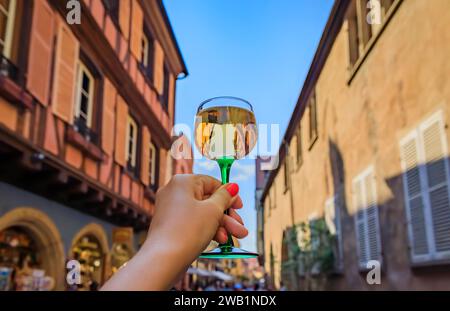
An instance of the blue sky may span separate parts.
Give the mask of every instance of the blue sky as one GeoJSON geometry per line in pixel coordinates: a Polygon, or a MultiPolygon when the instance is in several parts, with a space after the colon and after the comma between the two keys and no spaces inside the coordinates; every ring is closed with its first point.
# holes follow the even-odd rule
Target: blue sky
{"type": "MultiPolygon", "coordinates": [[[[283,136],[310,65],[334,0],[165,0],[164,2],[177,39],[189,71],[189,75],[186,79],[178,81],[176,97],[176,123],[188,124],[192,129],[197,107],[205,99],[222,95],[230,95],[244,98],[252,103],[258,123],[279,124],[283,136]]],[[[255,177],[253,160],[242,160],[234,164],[231,173],[231,181],[240,184],[240,194],[244,202],[244,209],[239,212],[250,232],[249,236],[241,241],[242,247],[248,250],[256,250],[256,218],[254,206],[255,177]]],[[[219,178],[219,170],[214,162],[205,159],[195,161],[194,172],[210,175],[219,178]]]]}

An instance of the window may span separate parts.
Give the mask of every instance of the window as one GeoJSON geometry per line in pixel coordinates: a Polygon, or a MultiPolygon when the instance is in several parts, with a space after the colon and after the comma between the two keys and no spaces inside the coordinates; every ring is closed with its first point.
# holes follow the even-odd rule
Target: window
{"type": "Polygon", "coordinates": [[[303,162],[302,146],[301,131],[301,126],[299,125],[297,130],[296,139],[296,157],[297,169],[299,169],[303,162]]]}
{"type": "Polygon", "coordinates": [[[333,252],[335,260],[334,267],[336,271],[342,271],[343,267],[343,247],[342,240],[341,217],[340,212],[341,214],[342,203],[340,199],[340,195],[338,194],[328,199],[325,204],[325,220],[328,230],[331,235],[335,237],[335,242],[333,246],[333,252]]]}
{"type": "Polygon", "coordinates": [[[150,163],[149,164],[149,171],[150,185],[153,189],[157,184],[157,176],[156,172],[157,162],[156,164],[157,158],[157,149],[152,141],[150,144],[149,159],[150,163]]]}
{"type": "Polygon", "coordinates": [[[103,0],[104,7],[111,17],[114,23],[118,24],[119,16],[119,0],[103,0]]]}
{"type": "Polygon", "coordinates": [[[377,260],[381,262],[381,244],[376,189],[376,182],[372,166],[353,180],[353,198],[356,211],[355,216],[355,223],[359,264],[360,269],[366,269],[367,262],[371,260],[377,260]]]}
{"type": "Polygon", "coordinates": [[[438,112],[420,125],[400,141],[401,159],[405,200],[411,256],[412,262],[417,263],[450,258],[450,208],[449,185],[449,169],[447,155],[447,140],[445,132],[445,127],[442,116],[442,112],[438,112]]]}
{"type": "Polygon", "coordinates": [[[131,172],[136,173],[137,161],[137,151],[138,131],[138,127],[136,121],[130,116],[128,117],[127,132],[127,140],[126,149],[127,147],[126,154],[127,164],[128,168],[131,172]]]}
{"type": "Polygon", "coordinates": [[[142,36],[141,45],[141,63],[144,68],[147,68],[148,66],[149,61],[148,57],[149,53],[149,41],[146,35],[145,34],[142,36]]]}
{"type": "Polygon", "coordinates": [[[285,160],[283,165],[284,171],[284,191],[286,192],[290,187],[290,179],[289,160],[290,155],[289,154],[289,149],[287,145],[287,143],[285,147],[286,149],[286,153],[285,160]]]}
{"type": "Polygon", "coordinates": [[[164,76],[163,93],[160,98],[161,104],[166,112],[168,111],[169,103],[169,91],[170,83],[169,78],[170,80],[170,74],[166,64],[164,66],[164,76]]]}
{"type": "Polygon", "coordinates": [[[76,99],[75,110],[76,123],[80,129],[87,128],[91,128],[92,124],[92,120],[94,96],[94,86],[95,82],[93,75],[83,63],[79,61],[78,68],[77,80],[76,91],[76,99]]]}
{"type": "Polygon", "coordinates": [[[388,13],[389,13],[390,9],[395,1],[396,0],[381,0],[381,4],[382,18],[385,18],[388,13]]]}
{"type": "Polygon", "coordinates": [[[314,144],[318,137],[318,133],[317,114],[317,110],[316,95],[314,91],[310,98],[309,103],[309,130],[310,148],[311,148],[313,144],[314,144]]]}
{"type": "Polygon", "coordinates": [[[149,31],[145,28],[144,29],[141,44],[141,51],[140,68],[141,70],[147,78],[151,81],[153,80],[153,56],[154,58],[153,49],[154,49],[153,42],[153,37],[151,36],[149,31]]]}
{"type": "Polygon", "coordinates": [[[14,26],[16,10],[16,0],[4,0],[0,2],[0,47],[2,55],[9,59],[11,58],[13,40],[14,30],[14,26]]]}
{"type": "Polygon", "coordinates": [[[273,184],[270,190],[269,198],[270,202],[270,209],[275,209],[276,205],[276,193],[275,184],[273,184]]]}
{"type": "Polygon", "coordinates": [[[356,64],[360,57],[364,55],[376,36],[383,27],[383,23],[387,22],[395,5],[393,4],[399,4],[402,0],[358,0],[352,1],[346,14],[346,20],[348,31],[350,59],[349,58],[351,67],[356,64]],[[371,23],[368,22],[369,19],[371,23]]]}
{"type": "Polygon", "coordinates": [[[353,65],[358,61],[360,53],[359,52],[359,48],[358,23],[358,19],[356,11],[356,7],[354,2],[350,3],[346,19],[347,27],[349,42],[349,56],[350,64],[353,65]]]}

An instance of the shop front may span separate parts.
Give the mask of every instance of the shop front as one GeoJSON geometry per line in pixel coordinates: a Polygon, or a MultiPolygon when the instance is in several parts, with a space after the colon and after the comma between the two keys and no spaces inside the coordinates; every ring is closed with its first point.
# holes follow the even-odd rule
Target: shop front
{"type": "Polygon", "coordinates": [[[131,259],[134,253],[134,248],[133,244],[134,234],[133,229],[128,227],[119,227],[113,229],[113,243],[111,251],[111,259],[112,273],[116,272],[131,259]]]}
{"type": "Polygon", "coordinates": [[[87,225],[78,232],[73,239],[71,248],[69,254],[69,259],[76,259],[80,264],[81,284],[68,289],[75,290],[96,290],[105,282],[109,275],[109,245],[107,235],[102,226],[95,223],[92,223],[87,225]]]}
{"type": "Polygon", "coordinates": [[[72,249],[72,253],[73,259],[77,260],[80,264],[81,272],[81,279],[82,283],[78,285],[78,289],[83,290],[97,290],[100,285],[103,284],[105,272],[104,269],[105,268],[106,256],[98,240],[93,235],[85,235],[76,242],[72,249]]]}
{"type": "Polygon", "coordinates": [[[61,267],[64,259],[62,246],[57,229],[46,215],[32,208],[17,208],[17,209],[3,216],[0,221],[0,291],[7,291],[11,290],[22,291],[38,290],[43,291],[61,288],[61,283],[62,275],[56,267],[61,267]]]}

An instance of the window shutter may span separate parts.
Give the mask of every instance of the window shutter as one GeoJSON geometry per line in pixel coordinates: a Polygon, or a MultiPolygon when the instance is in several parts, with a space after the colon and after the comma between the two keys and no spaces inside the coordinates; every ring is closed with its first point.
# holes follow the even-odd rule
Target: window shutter
{"type": "Polygon", "coordinates": [[[159,95],[163,95],[164,81],[164,55],[163,50],[161,46],[158,41],[155,40],[154,43],[154,85],[159,95]]]}
{"type": "Polygon", "coordinates": [[[357,245],[357,249],[360,269],[361,268],[365,269],[369,257],[368,253],[368,249],[366,245],[366,235],[365,216],[363,198],[363,191],[360,180],[355,180],[353,185],[354,199],[354,203],[356,208],[355,219],[355,226],[357,245]]]}
{"type": "Polygon", "coordinates": [[[79,42],[63,21],[60,21],[59,26],[57,42],[54,81],[52,104],[53,112],[62,119],[71,124],[73,120],[74,102],[74,98],[76,83],[76,68],[79,52],[79,42]]]}
{"type": "Polygon", "coordinates": [[[150,151],[150,147],[151,135],[149,130],[147,126],[143,126],[142,129],[142,146],[141,151],[142,149],[141,173],[140,175],[142,183],[147,186],[149,185],[150,179],[149,173],[150,151]]]}
{"type": "Polygon", "coordinates": [[[381,245],[380,241],[379,220],[378,209],[376,201],[376,191],[375,178],[373,173],[369,173],[365,178],[366,210],[366,223],[368,236],[367,237],[368,241],[369,253],[370,255],[369,260],[376,260],[381,261],[381,245]]]}
{"type": "Polygon", "coordinates": [[[34,8],[32,20],[32,29],[30,41],[27,80],[27,88],[32,94],[36,98],[44,105],[48,105],[49,96],[50,74],[51,70],[52,52],[54,33],[54,14],[47,1],[34,1],[34,8]]]}
{"type": "Polygon", "coordinates": [[[400,141],[401,156],[403,175],[403,179],[405,198],[406,211],[408,223],[408,229],[411,251],[411,257],[413,262],[417,262],[430,259],[431,255],[429,241],[430,237],[427,235],[426,218],[423,191],[423,186],[421,181],[419,164],[418,143],[417,131],[415,131],[400,141]]]}
{"type": "Polygon", "coordinates": [[[354,199],[354,203],[356,207],[355,222],[358,245],[359,264],[361,269],[366,269],[367,262],[371,260],[377,260],[381,262],[382,258],[381,253],[381,240],[380,233],[378,209],[376,201],[376,185],[372,167],[356,178],[353,183],[354,199]]]}
{"type": "Polygon", "coordinates": [[[130,27],[131,5],[131,0],[120,0],[119,3],[119,25],[122,32],[122,33],[126,39],[129,39],[130,27]]]}
{"type": "Polygon", "coordinates": [[[175,80],[173,75],[171,73],[169,76],[169,92],[168,103],[169,107],[168,108],[171,124],[172,126],[174,118],[175,102],[175,80]]]}
{"type": "Polygon", "coordinates": [[[126,138],[128,119],[128,107],[126,103],[122,97],[118,96],[117,102],[116,115],[116,140],[115,159],[118,164],[125,166],[126,164],[126,146],[127,136],[126,138]]]}
{"type": "Polygon", "coordinates": [[[132,0],[132,15],[131,28],[130,49],[132,53],[133,53],[137,60],[141,61],[141,52],[143,32],[143,12],[137,0],[132,0]]]}
{"type": "Polygon", "coordinates": [[[428,183],[428,191],[430,208],[433,227],[434,241],[437,258],[450,257],[450,208],[449,199],[448,178],[449,174],[448,167],[448,161],[446,158],[447,150],[444,126],[440,113],[421,126],[421,136],[423,143],[423,148],[426,166],[426,175],[428,183]]]}
{"type": "Polygon", "coordinates": [[[115,112],[116,104],[117,92],[113,84],[105,76],[104,83],[103,108],[102,129],[102,148],[107,155],[112,155],[114,148],[114,132],[110,130],[115,128],[115,112]]]}

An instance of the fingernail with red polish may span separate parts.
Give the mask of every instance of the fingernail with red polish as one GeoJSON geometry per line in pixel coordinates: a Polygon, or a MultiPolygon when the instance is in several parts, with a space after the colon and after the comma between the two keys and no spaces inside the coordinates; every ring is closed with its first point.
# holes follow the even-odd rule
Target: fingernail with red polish
{"type": "Polygon", "coordinates": [[[226,189],[228,192],[232,197],[236,196],[239,191],[239,187],[238,184],[234,183],[230,183],[230,184],[226,186],[226,189]]]}

